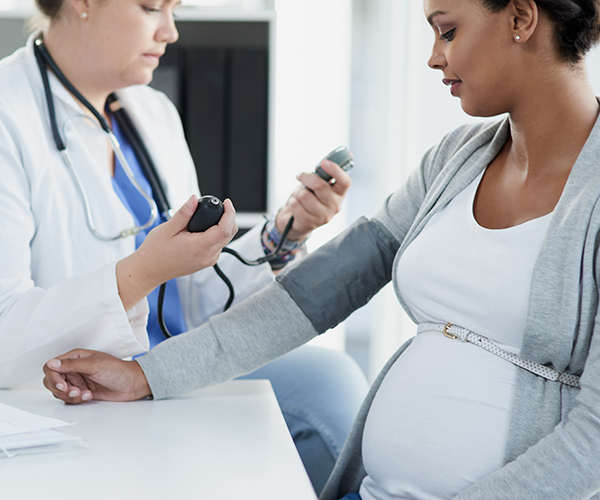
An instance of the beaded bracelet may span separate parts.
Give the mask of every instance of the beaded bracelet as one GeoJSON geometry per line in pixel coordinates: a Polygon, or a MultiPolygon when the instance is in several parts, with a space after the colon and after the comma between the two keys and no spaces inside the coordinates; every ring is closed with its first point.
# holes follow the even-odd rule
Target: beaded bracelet
{"type": "MultiPolygon", "coordinates": [[[[297,254],[303,250],[307,238],[297,241],[286,240],[279,251],[276,257],[269,262],[273,270],[277,270],[282,268],[296,257],[297,254]]],[[[274,252],[281,240],[281,235],[276,226],[275,218],[270,218],[265,224],[263,228],[261,237],[263,249],[267,255],[274,252]]]]}

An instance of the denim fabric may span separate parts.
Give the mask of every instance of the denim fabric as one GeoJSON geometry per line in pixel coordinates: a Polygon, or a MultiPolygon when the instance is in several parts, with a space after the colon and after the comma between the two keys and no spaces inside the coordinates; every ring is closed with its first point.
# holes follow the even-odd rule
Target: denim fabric
{"type": "Polygon", "coordinates": [[[315,490],[319,494],[325,483],[342,448],[355,417],[368,389],[368,385],[363,373],[355,361],[346,353],[336,350],[312,346],[302,346],[282,356],[243,378],[256,379],[270,379],[287,425],[315,490]]]}

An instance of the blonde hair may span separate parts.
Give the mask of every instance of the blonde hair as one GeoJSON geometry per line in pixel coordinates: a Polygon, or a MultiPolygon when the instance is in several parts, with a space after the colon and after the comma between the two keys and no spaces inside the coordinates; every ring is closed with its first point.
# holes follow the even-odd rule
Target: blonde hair
{"type": "Polygon", "coordinates": [[[40,12],[46,19],[51,21],[59,17],[60,12],[64,3],[64,0],[35,0],[35,4],[40,12]]]}

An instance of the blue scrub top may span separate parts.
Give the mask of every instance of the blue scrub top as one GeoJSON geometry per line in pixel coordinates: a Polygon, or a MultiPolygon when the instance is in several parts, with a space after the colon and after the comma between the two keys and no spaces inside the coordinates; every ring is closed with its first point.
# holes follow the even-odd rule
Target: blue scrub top
{"type": "MultiPolygon", "coordinates": [[[[151,211],[149,204],[131,183],[118,159],[115,159],[115,172],[112,182],[115,191],[125,206],[135,219],[136,226],[143,224],[149,219],[151,211]]],[[[186,327],[177,286],[175,280],[167,282],[164,300],[163,316],[169,332],[174,335],[184,332],[186,327]]],[[[147,194],[156,199],[149,183],[130,144],[119,127],[115,119],[112,119],[112,130],[120,144],[124,155],[130,166],[137,181],[147,194]]],[[[160,328],[157,315],[158,287],[148,295],[149,313],[147,330],[149,335],[151,349],[166,338],[160,328]]],[[[136,249],[140,246],[150,230],[166,220],[160,213],[158,218],[152,226],[136,235],[136,249]]]]}

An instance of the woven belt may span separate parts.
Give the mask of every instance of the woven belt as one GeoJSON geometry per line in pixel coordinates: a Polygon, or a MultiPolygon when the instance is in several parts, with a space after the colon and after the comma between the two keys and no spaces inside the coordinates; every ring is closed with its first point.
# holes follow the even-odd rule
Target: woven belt
{"type": "Polygon", "coordinates": [[[504,350],[489,339],[465,328],[449,323],[445,324],[437,323],[419,323],[417,333],[428,331],[439,331],[446,337],[450,339],[458,339],[464,342],[468,342],[478,346],[493,354],[510,362],[528,371],[551,381],[556,381],[573,387],[580,388],[580,377],[572,374],[561,373],[552,367],[541,364],[533,361],[525,360],[514,354],[504,350]]]}

